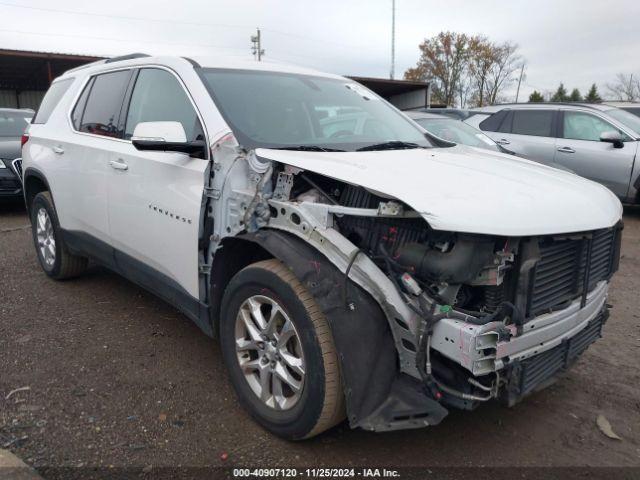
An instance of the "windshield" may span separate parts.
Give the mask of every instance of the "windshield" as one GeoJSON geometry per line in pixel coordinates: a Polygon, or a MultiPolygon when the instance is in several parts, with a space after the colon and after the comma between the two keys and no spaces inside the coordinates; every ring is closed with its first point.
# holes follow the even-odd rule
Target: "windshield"
{"type": "Polygon", "coordinates": [[[21,137],[26,128],[29,124],[33,114],[29,112],[9,112],[0,110],[0,137],[21,137]]]}
{"type": "Polygon", "coordinates": [[[640,118],[633,114],[621,109],[613,108],[614,109],[607,110],[606,113],[625,126],[629,128],[634,131],[638,135],[640,135],[640,118]]]}
{"type": "Polygon", "coordinates": [[[431,134],[435,136],[451,142],[470,146],[499,151],[499,148],[495,142],[485,134],[461,121],[453,119],[443,118],[418,118],[414,120],[431,134]]]}
{"type": "Polygon", "coordinates": [[[351,151],[385,144],[385,149],[426,147],[430,145],[423,133],[399,112],[363,86],[347,79],[337,79],[285,73],[237,70],[205,69],[201,75],[216,104],[241,145],[247,148],[310,148],[351,151]]]}

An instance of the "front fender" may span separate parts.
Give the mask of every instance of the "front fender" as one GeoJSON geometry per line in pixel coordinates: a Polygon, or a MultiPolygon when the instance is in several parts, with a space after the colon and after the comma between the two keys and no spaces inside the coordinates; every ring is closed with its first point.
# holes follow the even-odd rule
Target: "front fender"
{"type": "Polygon", "coordinates": [[[379,305],[370,294],[350,280],[346,282],[348,306],[344,303],[343,294],[345,276],[320,252],[302,240],[291,234],[275,230],[263,229],[251,234],[245,234],[242,238],[256,243],[287,265],[301,282],[312,294],[328,320],[338,354],[349,421],[351,426],[375,430],[415,427],[438,423],[447,413],[445,409],[425,395],[416,380],[399,372],[398,357],[387,319],[379,305]],[[412,417],[421,418],[413,425],[407,423],[412,417]],[[394,417],[402,417],[402,426],[394,417]]]}

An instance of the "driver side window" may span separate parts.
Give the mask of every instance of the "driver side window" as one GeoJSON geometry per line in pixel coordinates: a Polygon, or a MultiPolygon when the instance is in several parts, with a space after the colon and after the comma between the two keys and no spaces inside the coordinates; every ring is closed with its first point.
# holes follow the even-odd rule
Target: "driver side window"
{"type": "Polygon", "coordinates": [[[591,141],[595,141],[599,142],[603,133],[608,132],[619,132],[626,139],[626,135],[618,129],[609,123],[592,114],[580,112],[575,112],[565,111],[563,123],[563,138],[568,139],[591,141]]]}
{"type": "Polygon", "coordinates": [[[130,139],[138,123],[157,121],[176,121],[182,124],[188,141],[200,140],[204,139],[203,130],[195,110],[182,86],[170,72],[155,68],[143,68],[139,72],[131,98],[127,115],[125,131],[125,138],[130,139]]]}

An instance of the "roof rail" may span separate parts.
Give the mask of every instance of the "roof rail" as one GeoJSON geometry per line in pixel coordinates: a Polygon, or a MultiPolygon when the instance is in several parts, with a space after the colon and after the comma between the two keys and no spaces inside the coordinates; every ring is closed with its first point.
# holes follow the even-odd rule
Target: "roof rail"
{"type": "Polygon", "coordinates": [[[594,109],[598,110],[597,106],[602,104],[597,103],[579,102],[521,102],[519,103],[507,103],[491,105],[492,106],[501,107],[524,106],[529,106],[533,108],[537,106],[546,106],[550,105],[555,106],[576,106],[594,109]]]}
{"type": "Polygon", "coordinates": [[[142,53],[133,53],[131,54],[114,57],[108,59],[103,63],[112,63],[120,61],[135,59],[140,58],[149,57],[150,55],[142,53]]]}
{"type": "Polygon", "coordinates": [[[65,70],[64,75],[76,72],[89,67],[104,64],[105,60],[103,58],[102,60],[98,60],[87,64],[82,65],[66,71],[65,70]]]}

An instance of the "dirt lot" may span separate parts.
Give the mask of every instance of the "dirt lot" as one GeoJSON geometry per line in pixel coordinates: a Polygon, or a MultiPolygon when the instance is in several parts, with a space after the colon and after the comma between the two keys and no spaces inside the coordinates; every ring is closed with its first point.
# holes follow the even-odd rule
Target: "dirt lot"
{"type": "Polygon", "coordinates": [[[454,412],[437,428],[381,434],[350,430],[343,425],[313,440],[293,444],[275,438],[253,423],[239,406],[223,369],[219,347],[173,308],[118,276],[98,267],[80,279],[61,283],[48,280],[38,266],[25,213],[20,205],[0,207],[0,442],[49,478],[68,476],[69,472],[50,467],[155,468],[166,466],[397,466],[632,466],[640,466],[640,210],[627,209],[621,268],[614,280],[610,300],[615,306],[602,339],[589,349],[572,370],[556,384],[510,410],[496,404],[486,405],[473,412],[454,412]],[[622,440],[608,439],[596,427],[596,416],[604,414],[622,440]],[[11,389],[30,387],[4,400],[11,389]]]}

